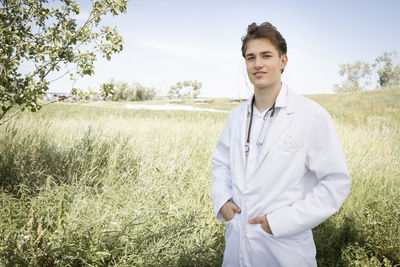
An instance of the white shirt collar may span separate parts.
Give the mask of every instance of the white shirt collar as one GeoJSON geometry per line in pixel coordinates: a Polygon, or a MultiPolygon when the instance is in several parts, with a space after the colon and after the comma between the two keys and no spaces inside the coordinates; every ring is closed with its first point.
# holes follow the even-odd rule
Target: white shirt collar
{"type": "MultiPolygon", "coordinates": [[[[288,106],[288,86],[284,83],[282,83],[281,88],[276,100],[275,104],[275,108],[283,108],[288,106]]],[[[254,92],[251,97],[247,101],[247,109],[250,114],[251,111],[251,103],[254,96],[254,92]]],[[[258,112],[258,114],[259,114],[258,110],[255,107],[253,111],[254,113],[258,112]]],[[[265,114],[264,111],[263,114],[265,114]]]]}

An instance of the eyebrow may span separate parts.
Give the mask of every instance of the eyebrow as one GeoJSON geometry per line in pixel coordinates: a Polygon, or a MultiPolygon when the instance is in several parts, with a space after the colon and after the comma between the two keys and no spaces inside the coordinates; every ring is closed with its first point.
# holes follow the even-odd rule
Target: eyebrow
{"type": "MultiPolygon", "coordinates": [[[[260,52],[261,55],[272,54],[273,54],[273,52],[269,50],[265,51],[260,52]]],[[[248,53],[250,54],[246,54],[245,57],[252,56],[254,56],[254,53],[248,53]]]]}

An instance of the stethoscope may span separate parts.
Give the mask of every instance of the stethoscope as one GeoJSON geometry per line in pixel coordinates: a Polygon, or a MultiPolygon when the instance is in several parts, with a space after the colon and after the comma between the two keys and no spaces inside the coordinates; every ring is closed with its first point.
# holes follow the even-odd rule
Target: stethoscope
{"type": "MultiPolygon", "coordinates": [[[[247,129],[247,137],[245,147],[245,152],[247,157],[248,155],[248,154],[250,150],[250,145],[249,147],[250,141],[250,137],[252,125],[253,113],[254,113],[253,109],[254,109],[255,96],[254,94],[251,103],[250,121],[249,121],[247,129]]],[[[263,118],[264,122],[260,131],[259,138],[258,136],[257,146],[260,147],[263,145],[266,134],[264,134],[264,137],[260,141],[263,132],[264,130],[264,126],[268,123],[264,123],[266,122],[268,118],[268,114],[270,114],[269,119],[270,117],[270,121],[274,115],[275,111],[275,102],[272,107],[266,112],[263,118]]],[[[270,123],[267,124],[270,125],[270,123]]]]}

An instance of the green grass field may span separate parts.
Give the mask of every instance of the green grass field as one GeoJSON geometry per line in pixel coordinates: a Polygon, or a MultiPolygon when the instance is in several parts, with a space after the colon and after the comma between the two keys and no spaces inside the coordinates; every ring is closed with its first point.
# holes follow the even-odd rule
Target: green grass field
{"type": "MultiPolygon", "coordinates": [[[[21,114],[0,128],[0,266],[177,266],[217,266],[221,264],[224,245],[224,225],[214,219],[210,194],[211,178],[211,158],[213,150],[227,118],[228,114],[204,112],[132,110],[124,109],[124,103],[104,103],[66,104],[59,103],[46,106],[39,112],[21,114]]],[[[352,179],[351,194],[339,212],[314,230],[319,266],[400,266],[400,88],[385,90],[332,95],[315,95],[310,97],[323,105],[334,118],[344,149],[352,179]]],[[[216,100],[201,107],[229,110],[238,104],[226,100],[216,100]]]]}

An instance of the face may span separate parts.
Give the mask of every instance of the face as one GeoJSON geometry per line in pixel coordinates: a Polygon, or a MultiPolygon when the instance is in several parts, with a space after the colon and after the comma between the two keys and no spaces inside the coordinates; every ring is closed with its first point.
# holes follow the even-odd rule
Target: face
{"type": "Polygon", "coordinates": [[[249,40],[247,44],[247,48],[245,54],[245,59],[248,77],[254,86],[256,90],[266,90],[270,89],[272,90],[280,87],[281,81],[281,72],[285,67],[287,63],[288,59],[286,55],[279,56],[278,50],[275,47],[267,38],[263,38],[249,40]]]}

